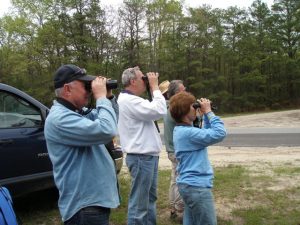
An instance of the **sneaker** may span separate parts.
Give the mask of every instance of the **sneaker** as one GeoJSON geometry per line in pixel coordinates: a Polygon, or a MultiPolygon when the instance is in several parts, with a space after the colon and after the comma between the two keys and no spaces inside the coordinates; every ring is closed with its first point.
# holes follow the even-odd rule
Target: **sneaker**
{"type": "Polygon", "coordinates": [[[176,211],[171,211],[170,214],[170,219],[174,220],[175,219],[177,218],[177,214],[176,211]]]}
{"type": "Polygon", "coordinates": [[[170,219],[175,222],[181,224],[183,223],[183,215],[182,213],[178,213],[175,211],[171,211],[170,214],[170,219]]]}

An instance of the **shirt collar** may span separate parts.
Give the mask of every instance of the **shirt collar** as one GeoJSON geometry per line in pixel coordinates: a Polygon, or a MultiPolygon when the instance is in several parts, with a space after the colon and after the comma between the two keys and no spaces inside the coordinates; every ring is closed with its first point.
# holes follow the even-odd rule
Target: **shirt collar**
{"type": "Polygon", "coordinates": [[[134,95],[131,91],[125,89],[121,91],[121,93],[125,93],[129,94],[134,95]]]}
{"type": "Polygon", "coordinates": [[[80,113],[81,115],[82,111],[83,110],[78,110],[73,104],[65,99],[58,97],[57,100],[57,102],[64,106],[70,110],[76,112],[76,113],[80,113]]]}
{"type": "Polygon", "coordinates": [[[183,123],[177,123],[176,126],[193,126],[191,124],[183,123]]]}

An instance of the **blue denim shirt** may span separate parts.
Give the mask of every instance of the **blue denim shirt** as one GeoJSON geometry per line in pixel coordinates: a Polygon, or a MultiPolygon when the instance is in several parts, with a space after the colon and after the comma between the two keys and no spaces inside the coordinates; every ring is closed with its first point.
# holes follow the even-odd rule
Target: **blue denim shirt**
{"type": "Polygon", "coordinates": [[[119,204],[119,196],[117,186],[117,179],[113,160],[106,149],[104,145],[110,141],[117,133],[117,120],[116,115],[109,100],[103,98],[96,101],[96,108],[87,115],[83,116],[69,109],[55,101],[46,120],[45,129],[45,136],[49,155],[53,165],[53,172],[55,182],[60,194],[58,205],[63,221],[70,219],[74,214],[82,208],[89,206],[100,206],[110,208],[116,208],[119,204]]]}
{"type": "Polygon", "coordinates": [[[223,123],[220,118],[216,116],[211,112],[204,116],[204,121],[205,125],[204,129],[197,128],[192,126],[176,126],[174,129],[174,134],[173,138],[176,158],[178,161],[177,172],[178,170],[179,175],[177,179],[177,183],[190,185],[200,187],[211,188],[213,185],[213,180],[214,176],[212,167],[208,158],[207,146],[211,145],[218,142],[222,141],[226,135],[226,131],[223,123]]]}

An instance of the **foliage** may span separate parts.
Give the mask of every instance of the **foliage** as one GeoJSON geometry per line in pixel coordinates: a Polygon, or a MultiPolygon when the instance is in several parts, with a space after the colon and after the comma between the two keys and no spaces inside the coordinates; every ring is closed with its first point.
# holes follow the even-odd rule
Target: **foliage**
{"type": "Polygon", "coordinates": [[[198,97],[209,97],[217,104],[220,112],[240,112],[300,106],[300,24],[300,2],[293,0],[276,0],[270,9],[260,0],[255,0],[247,10],[234,7],[226,9],[213,9],[209,6],[185,9],[182,2],[174,0],[125,0],[116,12],[101,8],[99,0],[12,0],[13,11],[0,18],[0,82],[12,85],[29,93],[47,105],[51,105],[53,94],[52,75],[61,64],[73,63],[85,68],[91,74],[103,74],[114,79],[120,80],[121,73],[125,68],[139,65],[144,72],[152,70],[160,72],[160,80],[182,79],[190,92],[191,91],[198,97]]]}

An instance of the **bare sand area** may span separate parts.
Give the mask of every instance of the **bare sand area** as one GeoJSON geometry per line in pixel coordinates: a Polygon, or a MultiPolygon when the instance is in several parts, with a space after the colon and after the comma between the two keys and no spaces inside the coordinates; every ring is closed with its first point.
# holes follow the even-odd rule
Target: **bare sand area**
{"type": "MultiPolygon", "coordinates": [[[[223,166],[227,166],[232,164],[237,165],[245,165],[253,167],[253,169],[260,168],[264,165],[272,164],[272,165],[288,163],[300,166],[300,147],[278,147],[274,148],[256,147],[231,147],[209,146],[209,155],[211,162],[214,167],[223,166]]],[[[288,128],[300,128],[300,109],[298,110],[293,110],[265,113],[260,113],[248,115],[222,118],[227,129],[234,128],[243,128],[260,127],[277,128],[281,127],[288,128]]],[[[161,169],[170,169],[171,165],[166,153],[165,149],[163,149],[160,155],[160,161],[159,165],[161,169]]]]}
{"type": "Polygon", "coordinates": [[[250,115],[238,116],[223,118],[226,128],[241,128],[260,127],[277,128],[281,127],[288,128],[300,128],[300,109],[296,110],[282,111],[277,112],[263,113],[252,114],[250,115]]]}

